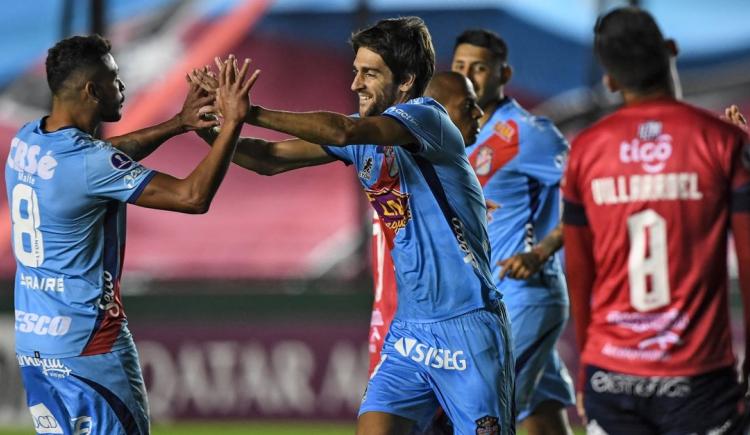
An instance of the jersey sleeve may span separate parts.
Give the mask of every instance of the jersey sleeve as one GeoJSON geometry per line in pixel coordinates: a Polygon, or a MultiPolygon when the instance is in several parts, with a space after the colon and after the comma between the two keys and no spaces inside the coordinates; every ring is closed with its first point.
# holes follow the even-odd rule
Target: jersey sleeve
{"type": "Polygon", "coordinates": [[[129,156],[113,147],[108,142],[96,141],[85,155],[84,174],[88,195],[117,200],[123,202],[134,203],[138,198],[146,186],[157,173],[132,160],[129,156]]]}
{"type": "MultiPolygon", "coordinates": [[[[418,153],[428,157],[435,154],[448,151],[442,148],[455,141],[446,140],[446,135],[450,134],[445,127],[445,121],[448,120],[448,124],[452,125],[448,117],[435,107],[424,104],[403,103],[389,108],[382,114],[396,120],[402,124],[414,137],[417,140],[419,147],[418,153]]],[[[456,143],[463,144],[463,139],[456,143]]]]}
{"type": "Polygon", "coordinates": [[[567,225],[582,226],[588,226],[588,222],[579,185],[579,165],[580,167],[579,149],[574,142],[563,176],[561,180],[563,199],[563,223],[567,225]]]}
{"type": "Polygon", "coordinates": [[[519,156],[516,160],[517,169],[528,176],[546,185],[555,185],[559,183],[562,177],[569,150],[568,142],[550,121],[543,119],[535,121],[538,125],[525,128],[520,134],[519,156]]]}
{"type": "Polygon", "coordinates": [[[729,175],[732,192],[731,197],[731,211],[750,213],[750,139],[746,133],[742,131],[731,150],[731,155],[729,159],[730,171],[729,175]]]}

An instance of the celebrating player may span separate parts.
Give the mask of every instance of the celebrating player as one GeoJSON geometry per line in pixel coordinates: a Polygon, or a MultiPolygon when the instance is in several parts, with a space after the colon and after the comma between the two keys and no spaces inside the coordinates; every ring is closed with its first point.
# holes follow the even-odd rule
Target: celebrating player
{"type": "MultiPolygon", "coordinates": [[[[567,274],[577,338],[584,370],[577,382],[591,433],[626,434],[742,433],[743,388],[738,385],[729,324],[727,262],[727,237],[730,226],[736,240],[747,344],[750,330],[750,146],[744,131],[699,108],[677,101],[673,76],[675,44],[665,39],[651,15],[637,8],[618,8],[597,19],[594,40],[595,52],[605,70],[604,83],[611,91],[620,91],[626,105],[578,135],[573,143],[564,184],[564,228],[567,274]]],[[[748,380],[748,345],[741,379],[748,380]]]]}
{"type": "MultiPolygon", "coordinates": [[[[16,350],[29,406],[38,433],[93,434],[149,434],[149,424],[146,394],[137,355],[122,306],[119,284],[124,252],[126,203],[187,213],[206,212],[230,162],[249,103],[247,94],[257,75],[243,83],[248,66],[247,62],[236,77],[234,65],[223,65],[217,98],[225,124],[211,151],[188,177],[182,180],[144,168],[109,142],[94,138],[100,123],[119,121],[125,91],[108,41],[96,35],[62,40],[49,50],[46,65],[48,83],[53,95],[51,114],[22,127],[13,139],[6,167],[6,187],[11,211],[13,249],[16,257],[15,306],[16,350]]],[[[213,96],[200,97],[200,88],[193,86],[181,114],[167,122],[114,140],[134,155],[143,156],[176,133],[212,125],[199,119],[199,107],[211,103],[213,96]]]]}
{"type": "MultiPolygon", "coordinates": [[[[380,363],[374,371],[361,406],[357,432],[361,434],[407,433],[415,423],[422,430],[432,418],[439,403],[452,421],[457,433],[514,433],[512,398],[513,378],[511,349],[504,309],[490,275],[484,201],[480,187],[465,156],[463,138],[442,107],[430,98],[421,97],[434,71],[434,53],[429,32],[420,18],[387,19],[354,34],[351,41],[355,52],[353,90],[359,97],[359,118],[324,112],[298,113],[273,111],[253,106],[247,118],[249,123],[299,137],[281,142],[268,142],[258,139],[241,139],[235,162],[250,169],[267,174],[338,160],[354,165],[367,196],[382,221],[387,246],[394,261],[398,295],[396,314],[385,341],[380,363]]],[[[194,75],[200,82],[207,77],[197,70],[194,75]]]]}
{"type": "Polygon", "coordinates": [[[555,253],[562,244],[561,231],[557,226],[559,222],[559,185],[568,148],[567,142],[548,119],[531,115],[514,100],[504,94],[504,87],[512,76],[506,43],[495,33],[485,30],[468,30],[457,37],[451,69],[470,78],[474,85],[484,114],[480,121],[481,130],[476,141],[466,149],[488,203],[495,205],[488,227],[492,251],[493,276],[506,304],[511,321],[516,361],[516,395],[517,417],[531,434],[566,434],[571,432],[564,407],[574,404],[572,384],[555,346],[568,318],[568,299],[561,262],[555,253]]]}

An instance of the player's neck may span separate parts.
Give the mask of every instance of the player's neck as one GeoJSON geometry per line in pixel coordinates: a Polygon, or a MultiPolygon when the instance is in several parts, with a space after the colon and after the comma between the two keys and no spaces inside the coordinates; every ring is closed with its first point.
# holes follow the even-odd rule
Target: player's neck
{"type": "Polygon", "coordinates": [[[629,90],[622,90],[622,94],[625,105],[634,105],[661,99],[676,99],[675,92],[671,89],[662,88],[646,93],[627,91],[629,90]]]}
{"type": "Polygon", "coordinates": [[[483,115],[479,120],[479,124],[480,130],[487,123],[499,106],[503,105],[507,101],[507,97],[501,91],[497,98],[490,101],[482,107],[483,115]]]}
{"type": "Polygon", "coordinates": [[[48,132],[53,132],[66,127],[74,127],[90,134],[94,135],[99,124],[98,118],[91,112],[69,105],[64,102],[54,101],[50,115],[46,118],[44,128],[48,132]]]}

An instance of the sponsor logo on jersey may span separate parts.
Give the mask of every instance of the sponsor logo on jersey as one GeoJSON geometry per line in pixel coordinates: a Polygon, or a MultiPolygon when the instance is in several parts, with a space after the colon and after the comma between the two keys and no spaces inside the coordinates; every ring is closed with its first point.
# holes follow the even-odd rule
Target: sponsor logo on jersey
{"type": "Polygon", "coordinates": [[[19,172],[19,177],[22,181],[34,184],[33,176],[37,176],[45,180],[51,179],[54,175],[57,162],[50,151],[40,157],[41,149],[40,145],[29,145],[17,138],[13,138],[11,142],[11,146],[8,157],[7,163],[10,168],[19,172]]]}
{"type": "Polygon", "coordinates": [[[372,206],[379,216],[384,225],[397,233],[401,229],[405,227],[411,218],[411,212],[408,200],[410,195],[394,189],[385,188],[380,190],[365,189],[365,192],[372,206]]]}
{"type": "Polygon", "coordinates": [[[135,187],[139,178],[146,172],[146,168],[140,165],[136,164],[136,165],[124,178],[123,176],[123,180],[127,188],[131,189],[135,187]]]}
{"type": "Polygon", "coordinates": [[[120,306],[116,298],[114,278],[109,271],[104,271],[103,277],[104,283],[102,294],[99,300],[98,305],[101,310],[107,312],[112,317],[116,318],[120,316],[121,312],[120,306]]]}
{"type": "Polygon", "coordinates": [[[497,416],[496,418],[488,415],[476,420],[476,435],[497,435],[500,433],[500,429],[497,416]]]}
{"type": "Polygon", "coordinates": [[[61,379],[68,377],[72,371],[71,369],[64,365],[60,359],[37,358],[35,357],[23,355],[17,355],[19,367],[37,367],[41,368],[44,375],[50,377],[61,379]]]}
{"type": "Polygon", "coordinates": [[[513,139],[516,134],[516,127],[512,124],[508,122],[497,122],[494,127],[494,131],[496,135],[506,142],[510,143],[513,139]]]}
{"type": "Polygon", "coordinates": [[[438,369],[464,371],[467,365],[467,361],[462,350],[456,351],[452,351],[448,349],[441,349],[428,346],[419,342],[415,339],[406,337],[402,337],[393,345],[397,352],[405,358],[409,358],[418,363],[422,363],[426,366],[438,369]]]}
{"type": "Polygon", "coordinates": [[[690,382],[688,377],[643,377],[603,371],[597,370],[592,375],[589,382],[593,390],[598,393],[619,394],[646,398],[653,397],[660,397],[677,398],[690,396],[691,390],[690,382]]]}
{"type": "Polygon", "coordinates": [[[466,240],[463,228],[463,224],[458,218],[454,217],[451,220],[451,225],[459,247],[464,255],[464,262],[472,265],[475,269],[479,269],[479,264],[474,254],[471,250],[466,240]]]}
{"type": "Polygon", "coordinates": [[[371,177],[372,170],[373,164],[373,158],[368,156],[362,170],[358,173],[358,176],[364,180],[369,180],[371,177]]]}
{"type": "Polygon", "coordinates": [[[36,313],[19,310],[15,310],[15,330],[22,333],[32,333],[38,335],[62,336],[68,333],[72,322],[72,317],[62,316],[53,316],[41,315],[36,313]]]}
{"type": "Polygon", "coordinates": [[[119,151],[116,151],[111,154],[110,158],[110,162],[112,167],[117,170],[126,170],[130,168],[134,163],[130,157],[124,153],[119,151]]]}
{"type": "Polygon", "coordinates": [[[93,421],[92,417],[88,416],[81,416],[71,420],[73,428],[73,435],[87,435],[92,433],[93,427],[93,421]]]}
{"type": "Polygon", "coordinates": [[[19,280],[19,285],[31,290],[38,290],[48,292],[57,292],[61,293],[65,291],[64,277],[39,277],[21,272],[19,280]]]}
{"type": "Polygon", "coordinates": [[[37,434],[64,434],[63,429],[47,407],[42,402],[29,408],[34,423],[34,427],[37,434]]]}
{"type": "Polygon", "coordinates": [[[620,146],[619,157],[621,162],[627,164],[635,163],[641,165],[644,171],[651,173],[657,173],[662,171],[665,167],[668,160],[672,154],[672,137],[668,134],[662,132],[662,125],[660,122],[650,121],[640,125],[638,129],[638,137],[629,141],[623,141],[620,146]]]}
{"type": "Polygon", "coordinates": [[[492,165],[492,160],[494,153],[493,149],[488,146],[482,146],[477,155],[474,165],[475,173],[479,176],[484,176],[490,173],[492,165]]]}

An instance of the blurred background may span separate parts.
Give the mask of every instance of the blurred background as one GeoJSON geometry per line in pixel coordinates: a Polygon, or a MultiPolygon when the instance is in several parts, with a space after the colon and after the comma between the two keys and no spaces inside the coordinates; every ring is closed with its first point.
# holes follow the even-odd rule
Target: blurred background
{"type": "MultiPolygon", "coordinates": [[[[369,208],[349,167],[337,163],[268,178],[232,167],[208,215],[189,216],[130,207],[126,259],[122,289],[124,302],[142,359],[154,423],[163,429],[184,421],[204,421],[181,427],[179,433],[215,433],[213,422],[238,421],[246,434],[249,422],[283,422],[286,433],[351,433],[367,374],[367,336],[372,297],[369,244],[372,233],[369,208]]],[[[436,49],[439,70],[449,68],[454,38],[466,28],[479,27],[495,30],[508,42],[514,75],[507,92],[536,113],[551,117],[569,138],[620,103],[603,89],[591,46],[593,23],[600,12],[625,3],[636,4],[654,13],[666,36],[676,39],[680,48],[679,65],[685,99],[719,113],[730,103],[750,111],[750,2],[743,0],[620,1],[586,0],[173,0],[38,0],[4,2],[0,23],[0,148],[5,154],[18,127],[47,113],[51,101],[44,74],[45,51],[62,37],[97,32],[110,38],[127,89],[123,121],[106,127],[105,136],[120,134],[165,120],[179,111],[186,92],[184,76],[189,69],[211,63],[214,56],[250,57],[263,72],[252,94],[255,103],[278,109],[356,112],[355,99],[350,90],[352,51],[347,42],[350,32],[388,16],[418,15],[428,23],[436,49]]],[[[13,352],[13,276],[15,270],[6,200],[1,202],[0,218],[0,427],[32,428],[13,352]]],[[[144,162],[150,167],[178,176],[186,176],[208,149],[193,133],[173,138],[144,162]]],[[[559,347],[572,372],[576,364],[572,336],[568,330],[559,347]]],[[[278,139],[275,133],[247,127],[243,134],[278,139]]],[[[736,281],[736,262],[732,262],[732,278],[736,281]]],[[[269,425],[257,433],[274,433],[269,425]]],[[[733,306],[740,308],[734,289],[733,306]]]]}

